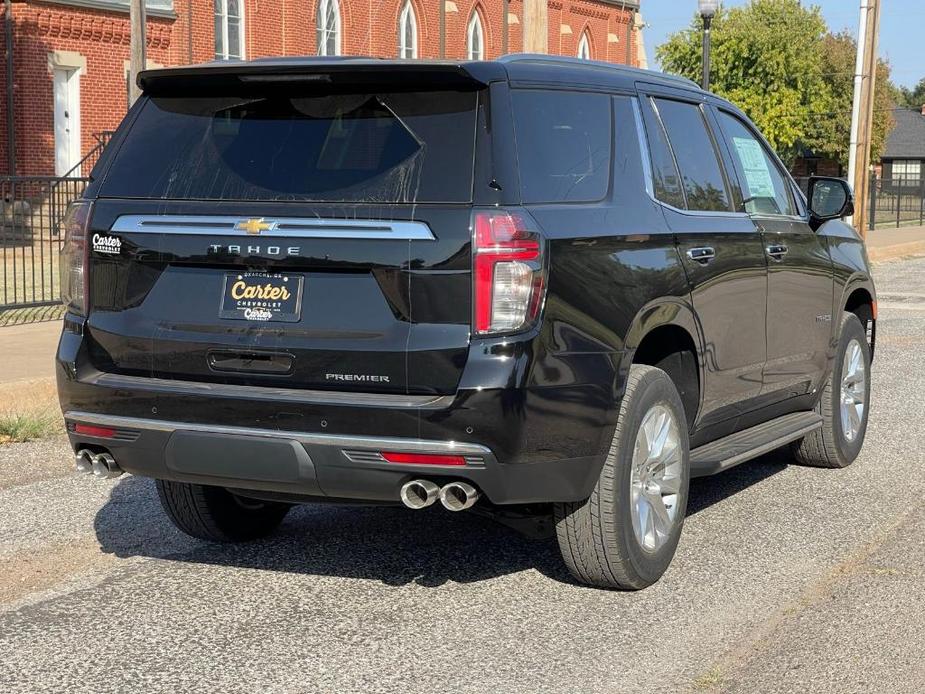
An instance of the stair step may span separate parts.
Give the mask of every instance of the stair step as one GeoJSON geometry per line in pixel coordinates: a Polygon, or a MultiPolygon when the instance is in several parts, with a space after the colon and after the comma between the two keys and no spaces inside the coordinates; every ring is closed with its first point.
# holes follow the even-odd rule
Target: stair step
{"type": "Polygon", "coordinates": [[[786,415],[730,435],[694,449],[690,452],[691,477],[698,477],[716,474],[748,460],[755,458],[802,437],[822,426],[822,417],[814,412],[800,412],[786,415]]]}

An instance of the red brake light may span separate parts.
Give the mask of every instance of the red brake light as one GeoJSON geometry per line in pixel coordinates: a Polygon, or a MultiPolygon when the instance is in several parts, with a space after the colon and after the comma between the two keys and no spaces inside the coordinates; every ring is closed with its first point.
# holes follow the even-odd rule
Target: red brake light
{"type": "Polygon", "coordinates": [[[538,316],[544,282],[541,238],[524,215],[506,211],[476,211],[474,218],[474,257],[473,264],[474,298],[474,325],[476,333],[485,334],[510,332],[526,328],[538,316]]]}
{"type": "Polygon", "coordinates": [[[462,466],[466,465],[465,457],[453,455],[425,454],[394,452],[381,452],[382,457],[389,463],[407,464],[442,465],[449,466],[462,466]]]}

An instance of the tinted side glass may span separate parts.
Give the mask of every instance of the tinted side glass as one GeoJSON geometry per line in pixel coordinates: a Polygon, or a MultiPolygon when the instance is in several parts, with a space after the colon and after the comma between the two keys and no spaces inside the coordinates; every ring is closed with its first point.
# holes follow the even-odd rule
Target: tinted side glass
{"type": "Polygon", "coordinates": [[[655,103],[666,132],[678,165],[687,199],[688,209],[704,211],[730,211],[730,206],[721,167],[704,118],[698,105],[666,99],[656,99],[655,103]]]}
{"type": "Polygon", "coordinates": [[[653,175],[654,192],[657,199],[668,204],[680,209],[686,209],[686,204],[676,163],[670,148],[661,122],[652,114],[647,114],[647,136],[653,175]]]}
{"type": "Polygon", "coordinates": [[[469,202],[472,189],[477,93],[445,91],[383,94],[273,95],[260,98],[226,97],[148,98],[114,160],[100,193],[105,196],[118,197],[225,200],[290,200],[336,202],[469,202]]]}
{"type": "Polygon", "coordinates": [[[795,215],[795,210],[788,183],[764,145],[740,119],[724,111],[718,111],[718,117],[729,149],[736,164],[744,203],[742,211],[752,214],[795,215]]]}
{"type": "Polygon", "coordinates": [[[604,199],[609,187],[612,149],[611,99],[608,95],[560,91],[512,90],[512,99],[520,174],[522,200],[527,203],[568,202],[592,202],[604,199]]]}

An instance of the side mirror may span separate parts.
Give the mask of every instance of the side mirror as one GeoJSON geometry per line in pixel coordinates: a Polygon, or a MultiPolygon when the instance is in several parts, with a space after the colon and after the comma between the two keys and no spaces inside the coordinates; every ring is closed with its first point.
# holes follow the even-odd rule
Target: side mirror
{"type": "Polygon", "coordinates": [[[811,177],[809,183],[808,195],[811,218],[811,225],[815,231],[825,222],[854,214],[854,195],[848,183],[841,179],[824,177],[811,177]]]}

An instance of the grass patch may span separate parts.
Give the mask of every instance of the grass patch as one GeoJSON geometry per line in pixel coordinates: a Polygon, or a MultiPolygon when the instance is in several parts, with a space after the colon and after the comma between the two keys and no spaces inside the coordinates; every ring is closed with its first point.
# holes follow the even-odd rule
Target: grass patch
{"type": "Polygon", "coordinates": [[[710,670],[702,674],[693,681],[694,690],[703,691],[714,689],[722,685],[724,681],[724,675],[722,669],[718,666],[713,666],[710,670]]]}
{"type": "Polygon", "coordinates": [[[28,441],[62,433],[64,429],[58,403],[55,383],[53,378],[39,379],[0,384],[0,444],[28,441]]]}
{"type": "Polygon", "coordinates": [[[0,443],[15,443],[28,441],[45,437],[57,432],[60,428],[59,418],[47,411],[41,412],[28,412],[6,413],[0,414],[0,443]]]}

